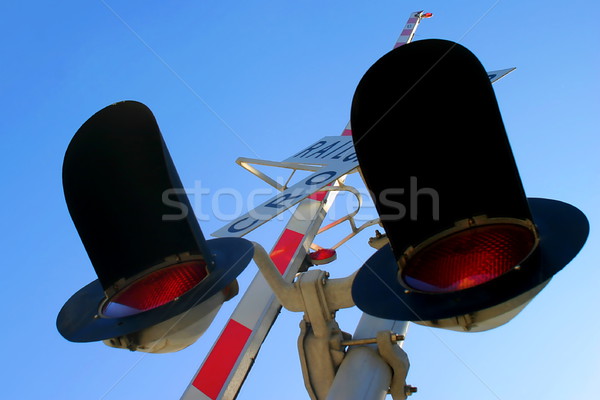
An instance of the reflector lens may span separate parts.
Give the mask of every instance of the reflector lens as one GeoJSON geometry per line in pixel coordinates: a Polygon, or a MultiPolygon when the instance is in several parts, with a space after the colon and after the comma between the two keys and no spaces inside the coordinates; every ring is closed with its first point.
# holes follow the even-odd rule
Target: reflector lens
{"type": "Polygon", "coordinates": [[[407,286],[416,290],[425,292],[442,293],[458,291],[482,284],[501,276],[520,264],[531,252],[536,243],[534,232],[524,226],[509,224],[495,224],[471,228],[445,237],[427,246],[413,255],[407,262],[401,272],[401,278],[407,286]]]}
{"type": "Polygon", "coordinates": [[[321,249],[314,252],[310,253],[310,258],[314,265],[319,265],[326,264],[333,261],[337,258],[337,254],[335,249],[321,249]]]}
{"type": "Polygon", "coordinates": [[[174,265],[156,271],[134,282],[113,296],[106,304],[103,310],[103,315],[112,318],[128,316],[156,308],[172,301],[189,291],[204,279],[208,274],[204,261],[193,261],[174,265]]]}

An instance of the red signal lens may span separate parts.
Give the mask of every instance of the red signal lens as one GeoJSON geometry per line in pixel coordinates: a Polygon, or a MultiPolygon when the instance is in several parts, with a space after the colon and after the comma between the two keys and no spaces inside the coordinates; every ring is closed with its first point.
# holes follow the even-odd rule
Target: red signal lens
{"type": "Polygon", "coordinates": [[[310,253],[310,259],[314,265],[320,265],[329,263],[333,261],[337,258],[337,254],[335,249],[321,249],[314,252],[310,253]]]}
{"type": "Polygon", "coordinates": [[[438,293],[444,293],[457,291],[473,287],[485,283],[506,273],[522,262],[532,251],[536,243],[536,235],[528,228],[520,225],[510,224],[494,224],[476,227],[461,231],[445,237],[427,246],[409,258],[401,272],[401,277],[406,285],[418,291],[438,293]]]}
{"type": "Polygon", "coordinates": [[[128,316],[156,308],[170,302],[184,294],[201,282],[208,274],[205,261],[194,261],[172,265],[153,272],[134,282],[117,293],[104,305],[103,315],[112,318],[128,316]]]}

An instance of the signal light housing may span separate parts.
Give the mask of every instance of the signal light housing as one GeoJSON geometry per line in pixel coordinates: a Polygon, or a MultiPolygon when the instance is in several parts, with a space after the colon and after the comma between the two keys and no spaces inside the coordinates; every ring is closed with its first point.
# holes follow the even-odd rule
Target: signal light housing
{"type": "Polygon", "coordinates": [[[356,305],[366,313],[386,319],[420,321],[431,326],[470,331],[490,329],[510,320],[544,287],[553,275],[561,269],[578,253],[587,238],[589,227],[586,217],[574,207],[558,201],[526,198],[491,84],[482,65],[470,51],[456,43],[442,40],[424,40],[410,43],[387,53],[369,69],[357,87],[352,104],[351,119],[354,144],[364,180],[371,193],[389,242],[371,257],[359,271],[354,281],[352,293],[356,305]],[[428,124],[423,124],[420,115],[428,114],[428,124]]]}
{"type": "Polygon", "coordinates": [[[223,302],[237,294],[236,278],[252,259],[254,247],[248,240],[237,238],[205,240],[153,115],[145,105],[131,100],[111,105],[98,112],[82,125],[68,146],[63,165],[63,187],[68,209],[97,275],[98,279],[75,293],[62,308],[57,318],[57,328],[66,339],[75,342],[103,341],[110,346],[150,352],[176,351],[193,343],[210,324],[223,302]]]}
{"type": "Polygon", "coordinates": [[[188,262],[175,264],[149,273],[120,290],[112,296],[108,298],[101,308],[101,314],[107,318],[132,315],[153,309],[175,300],[190,290],[207,277],[206,263],[202,260],[188,262]]]}
{"type": "Polygon", "coordinates": [[[466,228],[452,229],[421,244],[419,248],[407,250],[399,261],[399,280],[409,289],[422,292],[437,293],[453,292],[479,285],[496,278],[516,267],[531,254],[537,245],[538,239],[535,229],[531,223],[523,221],[490,222],[480,225],[476,224],[475,219],[470,219],[466,228]]]}
{"type": "Polygon", "coordinates": [[[583,213],[571,205],[555,200],[536,198],[529,198],[528,202],[540,236],[540,241],[533,253],[516,268],[482,284],[462,290],[443,293],[429,293],[413,291],[403,286],[398,278],[398,265],[390,243],[378,251],[365,263],[356,276],[352,289],[352,295],[356,304],[362,311],[382,318],[413,321],[425,325],[454,330],[475,332],[494,328],[507,322],[519,313],[531,299],[543,289],[552,277],[575,257],[585,242],[588,234],[587,219],[583,213]]]}

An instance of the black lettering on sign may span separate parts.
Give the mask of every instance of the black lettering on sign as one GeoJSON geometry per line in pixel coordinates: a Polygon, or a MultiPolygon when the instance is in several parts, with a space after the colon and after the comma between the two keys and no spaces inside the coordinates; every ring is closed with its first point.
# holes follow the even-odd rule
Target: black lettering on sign
{"type": "MultiPolygon", "coordinates": [[[[328,157],[332,154],[341,149],[350,145],[350,147],[352,147],[352,143],[351,142],[347,142],[345,143],[333,150],[327,154],[322,157],[328,157]]],[[[343,150],[345,151],[349,149],[347,148],[343,150]]],[[[341,154],[340,152],[339,154],[341,154]]]]}
{"type": "Polygon", "coordinates": [[[336,146],[339,142],[339,141],[336,142],[328,146],[323,147],[325,148],[320,148],[319,150],[314,153],[310,154],[310,157],[313,157],[318,158],[319,155],[322,155],[328,151],[332,148],[336,146]]]}
{"type": "Polygon", "coordinates": [[[308,178],[305,182],[306,185],[317,185],[327,181],[329,179],[337,174],[337,172],[335,171],[327,171],[312,176],[308,178]]]}
{"type": "Polygon", "coordinates": [[[289,193],[286,193],[282,195],[275,198],[271,201],[269,203],[265,204],[265,207],[280,208],[285,207],[287,206],[283,203],[288,201],[302,197],[302,193],[301,195],[293,196],[289,193]]]}
{"type": "Polygon", "coordinates": [[[252,226],[258,222],[259,221],[255,219],[251,219],[251,221],[253,221],[240,228],[237,226],[241,223],[251,218],[247,217],[244,218],[239,220],[234,223],[228,228],[228,232],[235,233],[243,231],[247,229],[252,226]]]}
{"type": "Polygon", "coordinates": [[[343,162],[352,161],[357,161],[357,158],[356,153],[351,153],[342,160],[343,162]]]}
{"type": "Polygon", "coordinates": [[[295,155],[294,157],[308,157],[308,156],[312,151],[321,147],[328,142],[326,141],[319,141],[311,146],[295,155]]]}
{"type": "Polygon", "coordinates": [[[330,158],[335,159],[340,159],[345,152],[348,152],[346,151],[350,149],[353,147],[348,147],[350,148],[347,148],[339,152],[332,157],[330,158]]]}

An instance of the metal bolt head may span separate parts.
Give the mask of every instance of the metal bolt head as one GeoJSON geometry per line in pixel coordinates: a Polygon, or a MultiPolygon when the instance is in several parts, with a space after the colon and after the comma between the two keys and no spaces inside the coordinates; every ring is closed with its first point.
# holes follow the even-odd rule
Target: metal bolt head
{"type": "Polygon", "coordinates": [[[406,385],[405,388],[405,394],[406,396],[410,396],[415,393],[417,392],[417,387],[414,387],[410,385],[406,385]]]}

